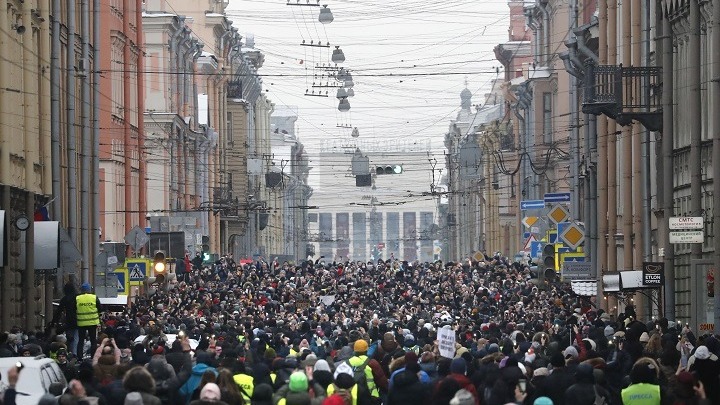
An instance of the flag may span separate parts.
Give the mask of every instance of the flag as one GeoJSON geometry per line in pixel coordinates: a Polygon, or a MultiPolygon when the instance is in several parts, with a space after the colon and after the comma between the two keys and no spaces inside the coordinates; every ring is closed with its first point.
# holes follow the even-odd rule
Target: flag
{"type": "Polygon", "coordinates": [[[50,221],[48,210],[46,206],[39,206],[34,213],[34,221],[50,221]]]}

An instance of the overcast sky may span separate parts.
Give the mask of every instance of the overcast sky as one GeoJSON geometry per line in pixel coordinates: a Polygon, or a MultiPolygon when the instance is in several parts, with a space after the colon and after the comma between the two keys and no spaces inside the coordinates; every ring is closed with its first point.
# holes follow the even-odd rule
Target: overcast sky
{"type": "Polygon", "coordinates": [[[319,7],[289,6],[285,0],[230,0],[227,14],[243,36],[254,33],[255,47],[265,53],[265,64],[260,71],[268,97],[279,107],[286,106],[298,107],[298,125],[300,138],[313,153],[325,139],[349,138],[351,130],[337,126],[357,127],[364,141],[409,137],[419,140],[431,139],[433,151],[439,152],[443,149],[442,140],[450,120],[456,117],[465,80],[474,95],[472,104],[483,104],[483,94],[490,89],[490,81],[496,78],[495,69],[501,65],[494,59],[493,46],[507,40],[509,9],[505,0],[464,1],[412,0],[321,0],[333,12],[334,20],[330,25],[318,23],[319,7]],[[355,96],[349,99],[351,111],[343,114],[337,108],[336,89],[312,88],[312,82],[326,84],[329,79],[315,76],[324,74],[323,69],[314,69],[315,63],[328,64],[334,46],[340,46],[347,60],[340,65],[350,70],[353,76],[355,96]],[[306,91],[330,92],[328,98],[305,96],[306,91]],[[307,43],[331,43],[331,48],[301,46],[303,40],[307,43]]]}

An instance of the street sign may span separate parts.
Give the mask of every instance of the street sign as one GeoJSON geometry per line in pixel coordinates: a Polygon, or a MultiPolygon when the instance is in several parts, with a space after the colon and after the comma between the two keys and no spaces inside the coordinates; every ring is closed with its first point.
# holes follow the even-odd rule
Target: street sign
{"type": "Polygon", "coordinates": [[[669,234],[669,243],[704,243],[704,231],[670,231],[669,234]]]}
{"type": "Polygon", "coordinates": [[[547,203],[570,202],[571,198],[570,193],[562,192],[564,193],[548,193],[544,194],[544,202],[547,203]]]}
{"type": "Polygon", "coordinates": [[[560,255],[560,259],[562,263],[563,267],[564,266],[569,263],[583,262],[587,261],[585,259],[585,254],[583,253],[569,252],[567,253],[561,253],[560,255]]]}
{"type": "Polygon", "coordinates": [[[648,286],[656,287],[660,287],[664,285],[664,262],[643,262],[642,272],[643,276],[643,285],[648,286]]]}
{"type": "Polygon", "coordinates": [[[670,217],[669,220],[669,229],[672,230],[700,229],[704,228],[704,217],[670,217]]]}
{"type": "Polygon", "coordinates": [[[559,204],[555,204],[548,213],[548,217],[553,223],[558,224],[564,222],[568,220],[570,216],[569,211],[563,206],[559,204]]]}
{"type": "Polygon", "coordinates": [[[124,240],[126,244],[131,246],[134,251],[138,251],[149,242],[149,236],[138,226],[134,226],[128,233],[125,237],[124,240]]]}
{"type": "Polygon", "coordinates": [[[539,241],[532,241],[531,243],[530,252],[530,256],[533,258],[540,258],[542,255],[542,251],[544,243],[539,241]]]}
{"type": "Polygon", "coordinates": [[[566,262],[563,266],[561,273],[563,280],[567,281],[570,280],[586,280],[592,278],[592,262],[566,262]]]}
{"type": "Polygon", "coordinates": [[[522,224],[527,228],[532,228],[538,220],[539,218],[536,216],[527,216],[522,219],[522,224]]]}
{"type": "Polygon", "coordinates": [[[537,241],[534,235],[530,235],[525,241],[523,250],[527,252],[530,252],[531,250],[531,243],[537,241]]]}
{"type": "Polygon", "coordinates": [[[557,231],[555,230],[549,230],[547,233],[547,242],[550,243],[556,243],[558,238],[557,231]]]}
{"type": "Polygon", "coordinates": [[[485,259],[485,255],[481,252],[480,251],[476,251],[473,255],[472,257],[474,260],[479,262],[480,261],[485,259]]]}
{"type": "Polygon", "coordinates": [[[545,202],[542,200],[525,200],[520,202],[520,209],[523,210],[537,209],[541,209],[545,207],[545,202]]]}
{"type": "Polygon", "coordinates": [[[117,289],[118,294],[126,294],[127,291],[129,291],[129,287],[128,268],[119,268],[114,271],[115,275],[116,274],[118,282],[117,289]]]}
{"type": "Polygon", "coordinates": [[[144,259],[129,259],[125,261],[125,266],[128,270],[129,274],[129,281],[144,281],[147,275],[148,264],[148,260],[144,259]]]}
{"type": "Polygon", "coordinates": [[[559,235],[560,238],[565,244],[573,249],[575,249],[579,246],[584,242],[585,238],[584,230],[578,225],[574,223],[571,223],[565,227],[565,229],[559,235]]]}
{"type": "Polygon", "coordinates": [[[385,243],[383,242],[381,242],[377,244],[377,248],[380,250],[383,250],[385,247],[385,243]]]}

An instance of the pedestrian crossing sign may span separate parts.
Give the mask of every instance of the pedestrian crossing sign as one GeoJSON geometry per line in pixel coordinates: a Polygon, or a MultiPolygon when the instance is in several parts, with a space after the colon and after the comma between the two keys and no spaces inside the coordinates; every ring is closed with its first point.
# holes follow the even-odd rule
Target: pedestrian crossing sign
{"type": "Polygon", "coordinates": [[[125,264],[128,271],[128,277],[130,282],[134,282],[139,281],[141,282],[145,280],[147,274],[148,264],[148,260],[139,260],[136,259],[132,260],[126,260],[125,264]]]}
{"type": "Polygon", "coordinates": [[[117,268],[114,272],[117,277],[117,290],[118,294],[126,294],[129,289],[128,280],[128,268],[117,268]]]}

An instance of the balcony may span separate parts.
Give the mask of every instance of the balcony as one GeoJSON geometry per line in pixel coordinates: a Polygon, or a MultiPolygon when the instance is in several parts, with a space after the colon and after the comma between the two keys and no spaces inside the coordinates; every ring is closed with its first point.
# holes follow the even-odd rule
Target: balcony
{"type": "Polygon", "coordinates": [[[243,93],[242,82],[239,80],[235,80],[228,82],[227,87],[228,85],[227,92],[227,98],[232,99],[243,99],[243,93]]]}
{"type": "Polygon", "coordinates": [[[625,126],[629,125],[634,121],[640,122],[645,128],[651,131],[662,131],[662,106],[661,101],[662,79],[662,69],[658,67],[624,67],[620,65],[601,65],[587,64],[586,69],[586,78],[582,109],[583,113],[598,115],[603,114],[614,119],[621,125],[625,126]]]}

